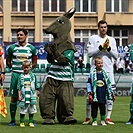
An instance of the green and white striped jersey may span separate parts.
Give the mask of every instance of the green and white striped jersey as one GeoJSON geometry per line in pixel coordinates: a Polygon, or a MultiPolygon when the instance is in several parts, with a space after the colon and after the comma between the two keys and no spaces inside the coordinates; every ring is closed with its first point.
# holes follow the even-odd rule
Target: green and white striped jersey
{"type": "Polygon", "coordinates": [[[50,77],[57,80],[66,81],[74,81],[74,51],[72,50],[67,50],[65,51],[64,51],[63,55],[70,60],[68,61],[70,62],[65,63],[61,63],[57,62],[52,63],[49,69],[48,76],[49,77],[50,77]]]}
{"type": "Polygon", "coordinates": [[[22,67],[22,62],[25,60],[29,60],[31,63],[32,65],[32,57],[33,55],[37,55],[37,52],[34,46],[28,43],[23,47],[21,46],[17,43],[11,45],[7,48],[7,52],[6,56],[12,60],[12,69],[15,73],[16,72],[22,73],[23,72],[22,67]]]}
{"type": "Polygon", "coordinates": [[[24,101],[26,103],[32,103],[30,102],[35,103],[36,103],[36,93],[35,91],[39,89],[39,87],[36,76],[34,73],[30,72],[30,73],[29,75],[21,74],[20,75],[18,79],[17,89],[20,90],[22,98],[22,102],[24,101]]]}

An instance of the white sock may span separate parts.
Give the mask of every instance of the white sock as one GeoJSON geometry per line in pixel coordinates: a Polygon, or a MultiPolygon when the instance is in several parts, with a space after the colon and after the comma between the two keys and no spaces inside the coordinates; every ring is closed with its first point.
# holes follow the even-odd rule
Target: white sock
{"type": "Polygon", "coordinates": [[[86,118],[90,118],[90,109],[87,109],[86,112],[86,118]]]}
{"type": "Polygon", "coordinates": [[[109,120],[112,112],[112,110],[107,110],[107,114],[106,118],[109,118],[109,120]]]}

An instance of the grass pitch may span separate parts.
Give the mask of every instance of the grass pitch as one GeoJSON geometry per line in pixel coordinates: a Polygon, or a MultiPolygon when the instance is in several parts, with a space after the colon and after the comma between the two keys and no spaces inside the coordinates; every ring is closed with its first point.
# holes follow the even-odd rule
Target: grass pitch
{"type": "Polygon", "coordinates": [[[79,122],[73,125],[67,125],[59,124],[56,119],[56,124],[54,125],[43,125],[41,124],[42,120],[42,118],[41,118],[38,105],[37,104],[38,111],[34,116],[34,120],[36,120],[37,126],[33,128],[31,128],[27,125],[28,123],[28,113],[25,117],[25,123],[26,127],[25,128],[21,128],[19,125],[19,107],[17,110],[16,121],[17,119],[17,125],[13,127],[8,126],[10,119],[9,107],[10,99],[9,97],[5,97],[6,103],[7,104],[8,116],[5,118],[4,119],[1,115],[0,118],[0,132],[3,133],[32,133],[30,132],[37,133],[90,133],[124,133],[128,132],[129,133],[133,133],[133,125],[126,125],[125,122],[127,122],[129,118],[130,115],[129,110],[130,97],[116,97],[116,102],[115,100],[111,118],[112,120],[115,124],[113,125],[101,126],[100,123],[100,117],[98,114],[98,121],[99,125],[97,127],[93,127],[91,124],[87,125],[82,125],[82,121],[83,122],[85,118],[85,114],[86,110],[85,109],[85,105],[86,97],[81,97],[77,96],[79,97],[75,97],[75,107],[74,116],[78,121],[79,122]]]}

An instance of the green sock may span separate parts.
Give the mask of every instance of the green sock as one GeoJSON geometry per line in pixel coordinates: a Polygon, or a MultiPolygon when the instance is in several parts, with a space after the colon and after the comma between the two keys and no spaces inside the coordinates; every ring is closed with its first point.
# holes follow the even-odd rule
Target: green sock
{"type": "Polygon", "coordinates": [[[29,123],[33,123],[33,115],[35,114],[29,114],[29,123]]]}
{"type": "Polygon", "coordinates": [[[101,120],[105,121],[105,115],[101,115],[101,120]]]}
{"type": "Polygon", "coordinates": [[[25,114],[20,114],[20,123],[24,123],[24,120],[25,114]]]}
{"type": "Polygon", "coordinates": [[[11,120],[14,121],[15,121],[15,117],[17,108],[17,103],[15,103],[11,102],[10,105],[10,110],[11,120]]]}
{"type": "Polygon", "coordinates": [[[133,114],[131,114],[131,119],[133,119],[133,114]]]}
{"type": "Polygon", "coordinates": [[[97,118],[93,118],[93,122],[98,120],[97,119],[97,118]]]}

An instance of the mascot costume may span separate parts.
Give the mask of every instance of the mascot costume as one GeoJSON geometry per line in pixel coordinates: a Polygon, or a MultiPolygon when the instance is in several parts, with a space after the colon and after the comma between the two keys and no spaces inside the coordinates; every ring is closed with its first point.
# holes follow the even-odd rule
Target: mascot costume
{"type": "Polygon", "coordinates": [[[47,53],[47,61],[52,64],[51,65],[49,69],[47,78],[41,90],[39,98],[39,106],[41,115],[44,120],[43,120],[42,124],[55,124],[55,107],[56,109],[56,113],[58,122],[64,124],[72,124],[77,122],[77,120],[72,116],[74,111],[74,89],[73,85],[74,77],[74,53],[76,52],[76,48],[72,42],[70,35],[71,27],[71,23],[69,19],[72,17],[75,12],[75,8],[72,8],[62,16],[59,17],[55,19],[55,20],[49,27],[45,29],[45,33],[50,34],[52,34],[54,38],[53,42],[49,44],[45,44],[44,48],[47,53]],[[56,103],[57,100],[57,105],[56,103]]]}

